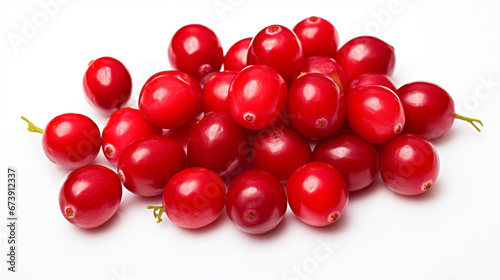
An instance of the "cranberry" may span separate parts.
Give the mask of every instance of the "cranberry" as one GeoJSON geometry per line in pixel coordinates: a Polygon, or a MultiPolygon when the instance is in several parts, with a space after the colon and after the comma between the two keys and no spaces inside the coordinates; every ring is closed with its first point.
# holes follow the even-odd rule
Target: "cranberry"
{"type": "Polygon", "coordinates": [[[251,170],[241,174],[233,180],[227,191],[226,206],[226,210],[229,218],[237,228],[247,233],[254,234],[262,234],[270,231],[276,227],[282,220],[285,214],[287,207],[287,200],[285,190],[279,181],[270,174],[264,171],[255,169],[257,170],[251,170]]]}
{"type": "Polygon", "coordinates": [[[102,148],[105,156],[112,165],[117,165],[120,156],[125,148],[134,141],[145,136],[156,134],[161,134],[161,129],[148,122],[142,115],[138,109],[130,108],[122,108],[112,114],[102,132],[102,148]]]}
{"type": "Polygon", "coordinates": [[[238,124],[248,129],[259,130],[267,127],[275,121],[280,115],[285,107],[287,96],[287,87],[285,82],[279,73],[271,67],[264,65],[252,65],[247,67],[240,72],[236,76],[230,86],[228,99],[229,103],[229,108],[231,115],[238,124]]]}
{"type": "Polygon", "coordinates": [[[64,217],[71,223],[83,229],[89,229],[99,227],[110,219],[116,212],[119,206],[122,195],[122,188],[121,183],[116,173],[106,167],[97,165],[89,165],[77,169],[69,174],[60,191],[59,198],[60,209],[64,217]]]}
{"type": "Polygon", "coordinates": [[[317,56],[335,57],[339,42],[339,38],[338,33],[334,26],[328,21],[319,17],[313,16],[303,20],[296,25],[293,30],[300,40],[303,48],[304,57],[317,56]]]}
{"type": "Polygon", "coordinates": [[[163,194],[163,202],[164,210],[171,221],[177,225],[184,228],[191,229],[201,228],[210,224],[216,220],[222,213],[225,203],[226,193],[225,184],[222,178],[212,171],[208,169],[199,167],[192,167],[183,170],[176,174],[168,181],[163,194]]]}
{"type": "Polygon", "coordinates": [[[349,91],[357,87],[371,85],[375,85],[384,86],[390,89],[395,92],[396,92],[396,88],[393,82],[389,76],[383,74],[377,73],[368,73],[357,76],[350,84],[350,87],[349,91]]]}
{"type": "Polygon", "coordinates": [[[390,189],[395,192],[402,195],[418,195],[430,189],[437,179],[439,171],[439,158],[437,152],[429,140],[422,136],[415,134],[403,134],[390,141],[383,150],[380,159],[380,172],[383,180],[390,189]]]}
{"type": "Polygon", "coordinates": [[[42,146],[45,153],[49,160],[61,167],[68,169],[75,169],[91,163],[98,155],[102,141],[101,135],[98,127],[93,120],[84,115],[73,113],[66,113],[55,117],[48,123],[44,130],[36,126],[25,118],[21,117],[29,124],[28,131],[42,133],[42,146]]]}
{"type": "Polygon", "coordinates": [[[203,88],[203,107],[205,113],[219,111],[229,112],[228,96],[230,84],[238,72],[234,71],[222,71],[224,72],[219,72],[212,75],[207,79],[203,88]]]}
{"type": "Polygon", "coordinates": [[[249,37],[251,38],[246,38],[239,41],[232,45],[227,52],[224,58],[224,69],[234,71],[240,71],[248,65],[247,60],[248,50],[253,37],[249,37]]]}
{"type": "Polygon", "coordinates": [[[393,138],[397,135],[401,133],[405,124],[405,117],[402,105],[398,97],[394,92],[387,88],[382,86],[365,86],[361,87],[357,87],[350,92],[347,96],[347,119],[352,130],[367,141],[371,143],[378,144],[386,142],[393,138]]]}
{"type": "Polygon", "coordinates": [[[300,77],[293,82],[288,93],[287,107],[291,123],[295,130],[306,138],[317,139],[324,138],[333,135],[341,126],[345,120],[346,110],[345,97],[339,86],[326,76],[318,73],[310,73],[300,77]]]}
{"type": "Polygon", "coordinates": [[[383,41],[377,38],[369,36],[360,36],[349,41],[339,49],[336,58],[337,61],[342,67],[351,81],[359,75],[367,73],[379,73],[391,76],[394,70],[395,64],[395,55],[394,48],[383,41]]]}
{"type": "Polygon", "coordinates": [[[248,65],[263,64],[267,65],[277,70],[287,83],[289,85],[298,75],[304,59],[304,55],[300,41],[296,34],[284,26],[278,25],[272,25],[261,30],[253,39],[248,51],[247,61],[248,65]]]}
{"type": "Polygon", "coordinates": [[[349,82],[347,76],[342,68],[333,58],[322,56],[310,56],[305,59],[301,69],[301,73],[321,73],[333,79],[334,82],[345,92],[349,89],[349,82]]]}
{"type": "Polygon", "coordinates": [[[173,70],[160,72],[154,75],[147,80],[141,91],[139,99],[139,109],[146,119],[155,125],[164,128],[173,128],[182,126],[191,119],[197,117],[202,112],[202,91],[198,82],[191,76],[182,72],[173,70]]]}
{"type": "Polygon", "coordinates": [[[349,195],[346,183],[342,175],[336,169],[324,162],[311,162],[300,167],[291,175],[286,184],[286,192],[290,208],[299,219],[312,226],[327,226],[338,220],[344,212],[348,202],[349,195]]]}
{"type": "Polygon", "coordinates": [[[102,57],[95,60],[91,61],[83,79],[83,84],[85,95],[89,103],[96,108],[102,111],[110,113],[118,109],[129,100],[132,92],[132,82],[130,74],[124,65],[118,60],[111,57],[102,57]]]}
{"type": "Polygon", "coordinates": [[[187,148],[187,154],[190,167],[191,166],[205,167],[223,176],[237,169],[246,158],[248,153],[248,147],[247,136],[243,128],[238,125],[227,112],[214,112],[206,115],[195,126],[191,133],[187,148]]]}
{"type": "Polygon", "coordinates": [[[181,28],[176,32],[171,40],[168,50],[168,56],[171,66],[175,69],[186,73],[199,80],[208,74],[220,71],[223,61],[223,50],[220,42],[215,33],[210,29],[205,26],[197,24],[190,24],[181,28]]]}
{"type": "Polygon", "coordinates": [[[273,129],[275,128],[269,128],[260,131],[257,135],[256,139],[251,148],[253,155],[253,163],[254,167],[268,172],[281,181],[285,181],[296,169],[311,160],[311,149],[308,142],[300,135],[291,129],[285,128],[273,129]]]}
{"type": "Polygon", "coordinates": [[[434,84],[426,82],[414,82],[405,85],[398,89],[396,93],[400,98],[405,111],[406,121],[404,132],[420,134],[428,139],[434,139],[443,135],[452,125],[455,118],[461,119],[470,122],[479,132],[479,128],[473,123],[476,122],[482,125],[481,121],[462,116],[455,113],[454,102],[451,96],[442,88],[434,84]]]}
{"type": "Polygon", "coordinates": [[[349,192],[360,190],[368,186],[374,180],[379,168],[379,158],[376,149],[366,141],[359,137],[351,135],[338,135],[323,140],[316,145],[312,156],[312,160],[325,162],[329,164],[340,172],[346,181],[349,192]]]}
{"type": "Polygon", "coordinates": [[[147,197],[161,195],[169,179],[185,167],[186,157],[185,153],[181,145],[176,141],[169,137],[161,135],[150,135],[137,140],[125,148],[119,160],[118,167],[118,175],[124,186],[131,192],[137,195],[147,197]]]}

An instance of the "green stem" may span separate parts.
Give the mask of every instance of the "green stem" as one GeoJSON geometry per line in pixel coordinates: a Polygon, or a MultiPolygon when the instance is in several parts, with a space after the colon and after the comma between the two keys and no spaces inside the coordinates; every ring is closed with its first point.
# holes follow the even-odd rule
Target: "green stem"
{"type": "Polygon", "coordinates": [[[157,218],[157,223],[160,223],[162,221],[161,217],[162,215],[165,211],[165,207],[163,206],[147,206],[147,209],[153,209],[153,213],[155,218],[157,218]]]}
{"type": "Polygon", "coordinates": [[[33,132],[35,132],[43,134],[44,130],[36,126],[31,122],[23,116],[21,118],[28,123],[29,127],[28,125],[28,131],[33,132]]]}
{"type": "Polygon", "coordinates": [[[483,126],[483,124],[480,120],[467,117],[457,114],[455,114],[455,118],[458,119],[463,120],[468,122],[472,125],[480,132],[480,130],[477,125],[473,122],[476,122],[483,126]]]}

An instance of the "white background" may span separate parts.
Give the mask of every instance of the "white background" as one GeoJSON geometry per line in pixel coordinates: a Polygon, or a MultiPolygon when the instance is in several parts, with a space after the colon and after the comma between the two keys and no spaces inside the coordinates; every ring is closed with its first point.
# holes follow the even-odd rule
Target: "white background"
{"type": "MultiPolygon", "coordinates": [[[[356,1],[259,1],[237,0],[171,1],[0,1],[0,119],[1,123],[0,238],[0,279],[88,279],[101,280],[192,279],[428,279],[451,280],[474,279],[500,279],[500,186],[499,182],[500,92],[500,22],[498,1],[407,1],[400,0],[356,1]],[[237,230],[224,214],[215,224],[197,231],[183,230],[166,219],[158,225],[146,205],[160,205],[160,198],[146,199],[135,197],[125,190],[122,203],[116,216],[100,229],[88,231],[78,229],[65,220],[59,210],[58,191],[69,171],[56,167],[46,158],[41,147],[41,135],[28,132],[20,116],[25,116],[42,127],[60,113],[75,112],[91,116],[102,130],[107,118],[96,112],[87,104],[82,91],[82,77],[90,60],[103,56],[112,56],[122,61],[131,73],[134,85],[133,97],[128,105],[136,107],[139,92],[143,82],[157,71],[170,69],[167,58],[167,47],[174,32],[185,24],[196,23],[204,24],[215,31],[226,50],[237,40],[252,36],[270,24],[283,24],[291,29],[299,21],[311,15],[323,17],[333,23],[339,31],[341,44],[358,35],[365,34],[378,36],[395,47],[397,60],[394,79],[397,86],[416,80],[432,81],[445,88],[454,97],[457,113],[482,119],[485,125],[480,134],[471,126],[457,121],[446,135],[434,142],[441,159],[440,175],[432,190],[422,196],[411,198],[399,196],[386,188],[379,177],[368,189],[352,195],[344,216],[338,222],[327,228],[312,228],[302,223],[289,211],[280,227],[266,236],[251,236],[237,230]],[[17,189],[17,273],[7,272],[7,166],[17,167],[17,189]]],[[[95,163],[108,165],[101,152],[95,163]]]]}

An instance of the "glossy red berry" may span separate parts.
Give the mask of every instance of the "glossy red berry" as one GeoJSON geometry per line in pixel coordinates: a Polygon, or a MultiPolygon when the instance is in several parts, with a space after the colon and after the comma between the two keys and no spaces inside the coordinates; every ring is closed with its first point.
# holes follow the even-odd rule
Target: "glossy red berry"
{"type": "Polygon", "coordinates": [[[302,44],[304,55],[305,57],[316,56],[320,56],[335,57],[339,42],[339,38],[338,33],[334,26],[328,21],[322,18],[316,16],[312,16],[301,21],[293,29],[294,33],[297,35],[302,44]]]}
{"type": "Polygon", "coordinates": [[[238,73],[239,72],[233,71],[222,71],[224,72],[219,72],[212,75],[207,79],[203,88],[203,108],[205,113],[211,112],[222,111],[229,113],[228,95],[231,82],[238,73]]]}
{"type": "Polygon", "coordinates": [[[214,112],[205,115],[195,126],[191,133],[187,148],[188,161],[190,166],[207,168],[223,176],[230,173],[238,168],[246,158],[248,154],[248,147],[247,136],[243,128],[234,121],[228,113],[224,112],[214,112]]]}
{"type": "Polygon", "coordinates": [[[461,119],[470,122],[478,131],[479,129],[474,122],[476,122],[482,125],[481,121],[462,116],[455,113],[454,102],[451,96],[442,88],[434,84],[426,82],[414,82],[401,86],[396,92],[401,100],[405,111],[406,121],[404,132],[419,134],[430,140],[442,136],[445,132],[449,130],[453,123],[455,118],[461,119]]]}
{"type": "Polygon", "coordinates": [[[287,96],[287,85],[279,73],[271,67],[264,65],[251,65],[242,70],[233,80],[230,86],[228,99],[230,114],[236,122],[247,129],[258,130],[265,128],[272,124],[280,115],[285,107],[287,96]]]}
{"type": "Polygon", "coordinates": [[[351,135],[338,135],[323,140],[316,145],[313,152],[312,160],[325,162],[329,164],[342,174],[347,184],[349,192],[360,190],[366,187],[372,183],[379,169],[379,158],[376,149],[366,141],[359,137],[351,135]]]}
{"type": "Polygon", "coordinates": [[[270,128],[259,131],[251,148],[254,168],[263,170],[268,172],[281,181],[285,181],[298,168],[311,160],[311,149],[308,142],[300,135],[291,129],[287,128],[270,128]]]}
{"type": "Polygon", "coordinates": [[[161,134],[161,129],[155,126],[146,120],[138,109],[130,108],[122,108],[112,114],[102,132],[102,148],[105,156],[112,165],[117,165],[119,159],[121,154],[126,147],[134,141],[143,137],[155,134],[161,134]]]}
{"type": "Polygon", "coordinates": [[[262,234],[270,231],[276,227],[282,220],[285,214],[287,207],[287,200],[284,188],[278,180],[270,174],[262,170],[254,169],[241,174],[234,179],[228,188],[226,202],[226,210],[229,218],[237,228],[247,233],[254,234],[262,234]]]}
{"type": "Polygon", "coordinates": [[[304,59],[304,55],[300,41],[296,34],[284,26],[278,25],[272,25],[261,30],[253,39],[248,51],[247,61],[248,65],[265,64],[277,70],[287,83],[289,85],[298,75],[304,59]]]}
{"type": "Polygon", "coordinates": [[[139,108],[144,117],[150,122],[155,125],[162,128],[174,128],[179,127],[201,114],[202,110],[202,91],[198,82],[191,76],[182,72],[173,70],[160,72],[149,78],[144,85],[141,91],[139,99],[139,108]]]}
{"type": "Polygon", "coordinates": [[[338,220],[344,212],[348,202],[349,195],[346,183],[342,175],[336,169],[324,162],[311,162],[300,167],[291,175],[286,184],[286,192],[290,208],[299,219],[312,226],[327,226],[338,220]]]}
{"type": "Polygon", "coordinates": [[[66,220],[80,228],[87,229],[95,228],[100,226],[109,220],[116,212],[119,206],[122,195],[122,188],[121,183],[116,173],[106,167],[97,165],[89,165],[77,169],[69,174],[60,191],[59,198],[59,202],[61,211],[66,220]]]}
{"type": "Polygon", "coordinates": [[[396,92],[396,88],[393,82],[389,76],[383,74],[377,73],[367,73],[358,76],[352,81],[351,81],[349,90],[351,90],[357,87],[363,86],[374,85],[384,86],[390,89],[395,92],[396,92]]]}
{"type": "Polygon", "coordinates": [[[119,177],[125,187],[131,192],[137,195],[147,197],[161,195],[169,179],[185,167],[186,157],[185,153],[181,145],[176,141],[169,137],[161,135],[150,135],[137,140],[124,149],[123,153],[120,157],[117,169],[119,177]]]}
{"type": "Polygon", "coordinates": [[[89,103],[94,107],[104,112],[111,113],[127,103],[130,98],[132,91],[132,79],[126,67],[118,60],[111,57],[102,57],[90,62],[83,79],[83,84],[85,95],[89,103]]]}
{"type": "Polygon", "coordinates": [[[168,56],[171,66],[175,69],[186,73],[199,80],[209,74],[220,70],[224,59],[223,50],[220,42],[215,33],[210,29],[205,26],[197,24],[190,24],[181,28],[176,32],[171,40],[168,50],[168,56]]]}
{"type": "Polygon", "coordinates": [[[417,195],[427,191],[432,187],[438,177],[439,169],[439,158],[437,152],[429,140],[422,136],[415,134],[403,134],[390,141],[383,150],[380,159],[380,172],[383,180],[390,189],[395,192],[402,195],[417,195]]]}
{"type": "Polygon", "coordinates": [[[347,103],[347,119],[350,126],[353,131],[367,141],[374,144],[380,144],[389,141],[397,135],[401,133],[405,124],[405,117],[402,105],[397,95],[391,90],[385,87],[379,86],[365,86],[355,88],[348,94],[346,99],[347,103]]]}
{"type": "Polygon", "coordinates": [[[395,52],[393,47],[385,42],[377,38],[369,36],[360,36],[349,41],[339,49],[336,58],[337,61],[342,67],[351,81],[361,74],[370,73],[379,73],[391,76],[394,70],[395,64],[395,52]]]}
{"type": "Polygon", "coordinates": [[[222,178],[214,172],[208,169],[199,167],[193,167],[182,170],[172,177],[166,185],[162,198],[166,213],[169,219],[178,226],[189,229],[194,229],[203,227],[208,225],[215,221],[221,214],[225,205],[226,191],[225,184],[222,178]]]}
{"type": "Polygon", "coordinates": [[[340,87],[343,92],[347,91],[349,87],[349,81],[346,74],[342,68],[333,58],[324,56],[310,56],[305,59],[301,69],[301,74],[314,73],[320,73],[325,75],[331,78],[340,87]]]}
{"type": "Polygon", "coordinates": [[[287,108],[291,123],[294,129],[306,138],[315,139],[321,139],[333,135],[342,125],[345,119],[346,113],[346,106],[344,94],[333,80],[322,74],[316,73],[310,73],[297,78],[292,84],[288,93],[287,108]]]}
{"type": "Polygon", "coordinates": [[[102,141],[101,135],[98,127],[93,120],[84,115],[73,113],[66,113],[53,118],[47,125],[44,130],[35,126],[35,125],[22,116],[23,120],[27,121],[29,125],[28,131],[42,133],[42,145],[44,152],[49,160],[61,167],[68,169],[75,169],[91,163],[98,155],[102,141]]]}
{"type": "Polygon", "coordinates": [[[248,50],[253,37],[249,37],[251,38],[246,38],[239,41],[232,45],[227,52],[224,58],[224,69],[230,71],[240,71],[248,65],[247,60],[248,50]]]}

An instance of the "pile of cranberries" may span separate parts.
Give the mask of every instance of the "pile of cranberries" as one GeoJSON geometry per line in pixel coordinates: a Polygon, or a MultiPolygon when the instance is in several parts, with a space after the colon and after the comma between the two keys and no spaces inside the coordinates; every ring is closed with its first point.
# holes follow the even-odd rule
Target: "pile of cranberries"
{"type": "Polygon", "coordinates": [[[122,196],[122,185],[133,194],[145,197],[162,196],[163,206],[148,206],[160,222],[164,212],[175,225],[190,229],[201,228],[214,222],[224,210],[237,228],[250,234],[262,234],[275,228],[283,219],[288,206],[301,221],[312,226],[327,226],[338,220],[346,209],[350,192],[360,191],[370,185],[379,171],[387,187],[400,195],[419,195],[431,189],[439,174],[439,156],[430,140],[441,137],[451,126],[455,118],[482,125],[480,121],[455,114],[452,97],[437,85],[426,82],[412,82],[397,88],[390,77],[395,69],[395,52],[392,46],[375,37],[363,36],[354,38],[339,48],[338,32],[331,23],[319,17],[310,17],[298,23],[292,30],[280,25],[269,25],[253,37],[239,40],[224,54],[219,39],[213,31],[203,25],[193,24],[182,27],[174,35],[168,48],[168,58],[174,70],[159,72],[150,77],[142,87],[137,108],[123,107],[131,97],[132,79],[126,67],[119,61],[110,57],[102,57],[91,62],[83,78],[85,97],[92,106],[110,116],[102,132],[90,118],[80,114],[70,113],[57,116],[42,130],[27,120],[30,131],[43,133],[42,143],[45,154],[55,164],[72,170],[62,187],[59,198],[62,214],[71,223],[81,228],[95,228],[109,220],[118,209],[122,196]],[[90,165],[101,150],[117,172],[101,165],[90,165]]]}

